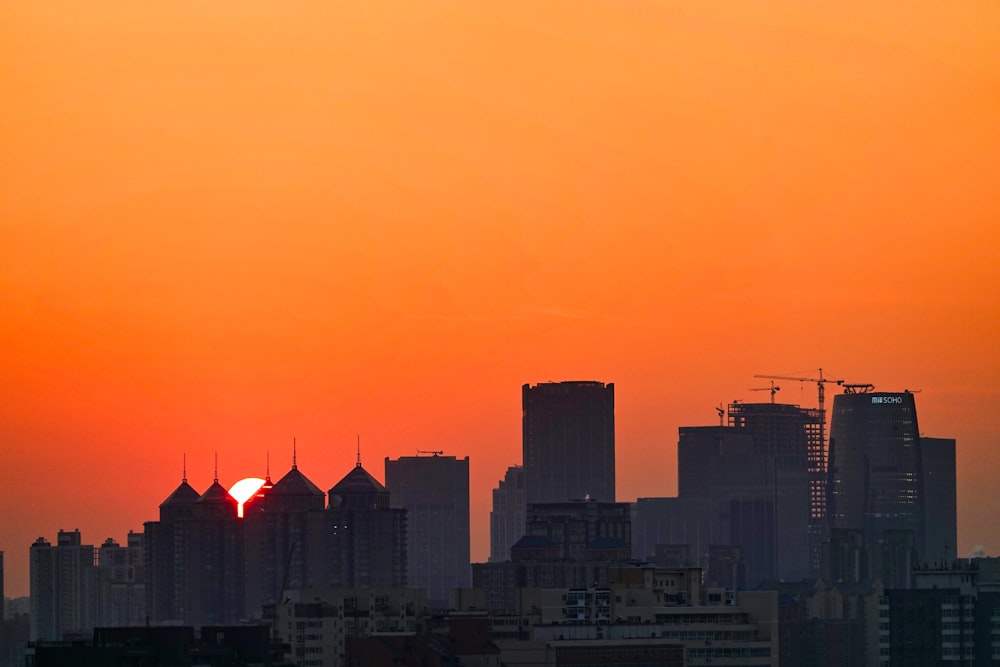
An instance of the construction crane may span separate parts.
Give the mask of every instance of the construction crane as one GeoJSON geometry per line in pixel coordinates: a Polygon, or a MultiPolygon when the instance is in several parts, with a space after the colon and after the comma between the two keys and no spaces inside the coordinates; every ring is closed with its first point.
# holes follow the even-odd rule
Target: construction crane
{"type": "Polygon", "coordinates": [[[721,403],[715,409],[719,417],[720,427],[724,425],[723,423],[725,412],[721,403]]]}
{"type": "Polygon", "coordinates": [[[748,389],[751,391],[770,391],[771,404],[775,404],[775,396],[776,392],[780,390],[780,387],[775,385],[774,381],[772,379],[770,382],[770,387],[754,388],[748,389]]]}
{"type": "Polygon", "coordinates": [[[807,377],[799,377],[757,374],[753,376],[757,378],[775,380],[784,380],[806,382],[816,382],[818,390],[818,408],[825,413],[825,383],[834,383],[837,385],[844,385],[844,379],[836,380],[823,377],[823,371],[821,367],[818,372],[819,378],[807,377]]]}
{"type": "Polygon", "coordinates": [[[444,454],[443,450],[421,450],[417,450],[417,455],[429,455],[438,456],[444,454]]]}

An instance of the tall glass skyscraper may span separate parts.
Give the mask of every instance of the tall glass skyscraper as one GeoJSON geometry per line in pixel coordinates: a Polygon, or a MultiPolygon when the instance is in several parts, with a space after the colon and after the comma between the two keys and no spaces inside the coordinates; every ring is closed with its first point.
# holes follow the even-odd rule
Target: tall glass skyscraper
{"type": "Polygon", "coordinates": [[[614,385],[593,381],[573,381],[554,383],[542,383],[532,387],[526,384],[522,388],[523,426],[523,460],[527,503],[564,502],[589,498],[602,502],[615,502],[615,460],[614,385]]]}
{"type": "Polygon", "coordinates": [[[831,421],[830,436],[828,516],[834,553],[851,560],[849,565],[842,563],[833,569],[841,573],[846,569],[858,572],[860,578],[879,578],[888,586],[908,584],[911,566],[924,560],[925,530],[925,507],[924,472],[914,395],[908,392],[858,392],[835,396],[831,421]],[[863,556],[847,556],[848,544],[856,551],[859,547],[863,556]]]}

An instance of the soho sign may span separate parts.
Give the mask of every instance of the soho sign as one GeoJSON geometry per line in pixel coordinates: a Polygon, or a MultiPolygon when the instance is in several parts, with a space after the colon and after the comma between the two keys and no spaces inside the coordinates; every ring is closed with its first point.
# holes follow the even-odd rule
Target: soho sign
{"type": "Polygon", "coordinates": [[[902,404],[902,396],[872,396],[872,404],[902,404]]]}

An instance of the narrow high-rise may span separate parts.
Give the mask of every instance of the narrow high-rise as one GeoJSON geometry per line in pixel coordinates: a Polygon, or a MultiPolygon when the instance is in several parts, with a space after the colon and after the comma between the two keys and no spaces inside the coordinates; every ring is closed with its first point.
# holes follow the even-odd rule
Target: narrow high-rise
{"type": "Polygon", "coordinates": [[[835,397],[830,429],[829,464],[830,477],[828,513],[831,529],[831,557],[828,562],[830,576],[842,578],[853,572],[852,578],[880,580],[888,587],[908,587],[912,567],[923,561],[926,535],[924,469],[914,395],[909,393],[857,391],[849,388],[848,392],[835,397]]]}
{"type": "Polygon", "coordinates": [[[401,457],[397,460],[385,459],[385,479],[392,507],[406,509],[408,587],[426,589],[428,605],[453,609],[456,588],[467,588],[471,582],[470,555],[469,456],[461,459],[435,452],[430,455],[401,457]]]}
{"type": "Polygon", "coordinates": [[[489,562],[503,562],[509,560],[511,547],[526,533],[526,514],[527,510],[524,485],[524,468],[520,466],[512,466],[507,469],[504,478],[492,492],[492,508],[490,516],[490,555],[489,562]]]}
{"type": "Polygon", "coordinates": [[[615,452],[614,385],[593,381],[571,381],[522,386],[523,430],[523,465],[525,472],[526,503],[564,502],[589,498],[602,502],[615,502],[615,452]]]}
{"type": "Polygon", "coordinates": [[[97,609],[97,575],[94,546],[82,543],[80,530],[69,531],[60,530],[55,547],[40,536],[30,548],[30,641],[62,640],[66,634],[87,634],[93,630],[97,609]]]}

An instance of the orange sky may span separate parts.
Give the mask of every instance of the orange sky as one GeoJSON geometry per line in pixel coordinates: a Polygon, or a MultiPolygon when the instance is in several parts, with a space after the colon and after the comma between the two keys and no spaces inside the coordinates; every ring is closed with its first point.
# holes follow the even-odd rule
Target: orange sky
{"type": "MultiPolygon", "coordinates": [[[[958,437],[959,552],[979,544],[1000,555],[997,404],[1000,400],[1000,261],[1000,3],[983,0],[955,3],[746,1],[376,2],[134,2],[3,2],[0,20],[0,548],[7,553],[7,595],[27,594],[27,549],[34,539],[78,526],[93,544],[140,529],[179,481],[182,452],[197,490],[210,484],[215,450],[224,484],[261,472],[269,449],[274,478],[288,470],[292,436],[298,438],[300,467],[324,490],[351,468],[358,432],[367,469],[383,479],[382,459],[434,448],[471,459],[474,560],[487,557],[490,491],[508,465],[520,462],[520,384],[590,378],[616,383],[619,500],[676,493],[676,427],[714,422],[719,401],[767,399],[752,375],[816,369],[888,390],[921,388],[917,407],[925,434],[958,437]]],[[[779,399],[814,406],[815,386],[785,383],[779,399]]]]}

